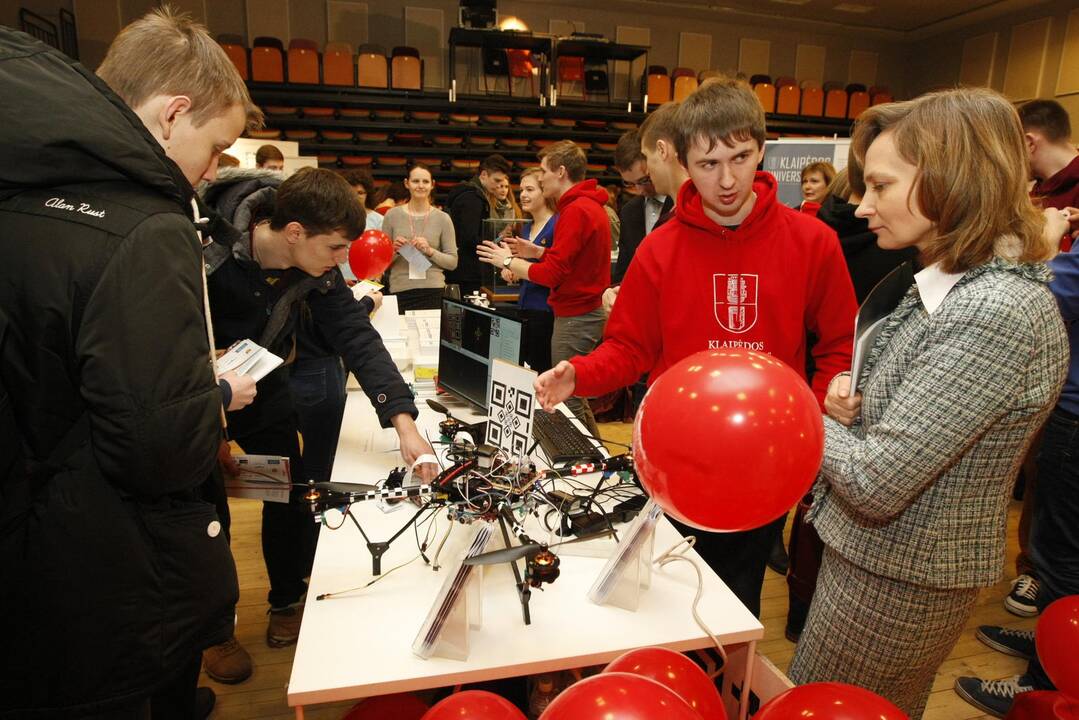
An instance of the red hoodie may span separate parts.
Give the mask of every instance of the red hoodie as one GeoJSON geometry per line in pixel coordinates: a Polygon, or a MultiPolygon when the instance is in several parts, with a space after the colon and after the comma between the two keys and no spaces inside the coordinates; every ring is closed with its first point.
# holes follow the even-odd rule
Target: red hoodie
{"type": "Polygon", "coordinates": [[[609,222],[604,206],[608,196],[606,190],[597,187],[597,180],[586,180],[571,187],[558,201],[558,218],[554,228],[553,243],[540,260],[529,267],[529,281],[551,288],[548,303],[556,317],[568,317],[582,315],[598,308],[602,303],[602,294],[610,283],[610,265],[611,239],[609,222]]]}
{"type": "Polygon", "coordinates": [[[854,319],[857,308],[852,285],[835,232],[816,219],[778,203],[775,178],[759,171],[754,182],[757,201],[749,215],[734,232],[714,223],[703,211],[701,197],[692,182],[686,182],[679,193],[675,218],[647,236],[638,249],[622,285],[600,347],[590,354],[571,359],[576,371],[576,394],[593,397],[630,384],[644,372],[649,372],[649,384],[672,365],[701,349],[744,348],[771,353],[805,376],[807,330],[818,338],[812,350],[817,369],[811,385],[821,403],[832,376],[850,368],[854,319]]]}

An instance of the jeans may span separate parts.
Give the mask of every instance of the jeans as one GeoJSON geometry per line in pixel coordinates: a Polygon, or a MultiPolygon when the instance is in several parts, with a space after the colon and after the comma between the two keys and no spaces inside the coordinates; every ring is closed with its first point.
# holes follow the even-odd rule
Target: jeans
{"type": "Polygon", "coordinates": [[[262,548],[270,583],[268,600],[273,607],[282,608],[299,601],[307,589],[305,578],[310,575],[320,525],[313,521],[309,506],[301,500],[306,490],[302,485],[305,477],[299,443],[297,415],[293,406],[286,367],[280,367],[261,380],[255,402],[241,410],[228,415],[230,438],[238,443],[245,453],[288,456],[294,485],[288,503],[263,502],[261,534],[262,548]]]}
{"type": "MultiPolygon", "coordinates": [[[[1038,487],[1031,526],[1029,551],[1040,586],[1037,601],[1039,612],[1059,598],[1079,593],[1079,451],[1079,417],[1057,406],[1043,429],[1043,440],[1037,461],[1038,487]]],[[[1055,689],[1036,656],[1030,661],[1027,672],[1036,691],[1055,689]]]]}
{"type": "MultiPolygon", "coordinates": [[[[592,311],[579,316],[563,317],[555,316],[551,342],[551,358],[552,366],[576,356],[585,355],[593,351],[601,340],[606,320],[601,306],[592,311]]],[[[579,397],[572,397],[566,400],[566,405],[583,424],[593,436],[598,437],[599,433],[597,424],[587,400],[579,397]]]]}
{"type": "Polygon", "coordinates": [[[293,477],[298,483],[313,480],[317,482],[329,481],[338,442],[346,399],[345,383],[347,375],[338,356],[300,359],[293,363],[290,372],[290,388],[303,442],[302,457],[305,478],[293,477]]]}

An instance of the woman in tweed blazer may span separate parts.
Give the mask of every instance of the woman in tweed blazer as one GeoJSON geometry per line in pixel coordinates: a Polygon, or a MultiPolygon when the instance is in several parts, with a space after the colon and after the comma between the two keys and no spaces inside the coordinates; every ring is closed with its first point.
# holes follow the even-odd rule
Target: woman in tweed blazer
{"type": "Polygon", "coordinates": [[[1028,200],[1022,131],[1014,108],[992,91],[965,89],[931,94],[909,102],[871,107],[857,122],[851,146],[865,173],[866,192],[857,214],[868,219],[882,249],[918,247],[925,268],[883,327],[856,385],[863,393],[847,398],[851,378],[836,377],[828,394],[824,459],[809,518],[826,544],[817,590],[789,675],[797,682],[838,681],[861,685],[888,698],[916,719],[921,717],[938,666],[949,653],[971,613],[980,588],[995,583],[1004,564],[1006,508],[1017,467],[1032,436],[1054,404],[1066,372],[1069,346],[1056,304],[1046,285],[1048,248],[1041,237],[1043,220],[1028,200]]]}

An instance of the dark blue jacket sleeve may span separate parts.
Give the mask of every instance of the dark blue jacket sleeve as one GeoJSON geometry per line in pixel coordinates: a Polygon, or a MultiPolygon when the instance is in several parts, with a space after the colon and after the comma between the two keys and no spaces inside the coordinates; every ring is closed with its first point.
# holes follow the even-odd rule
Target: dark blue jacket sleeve
{"type": "Polygon", "coordinates": [[[1064,322],[1073,322],[1079,319],[1079,252],[1079,245],[1075,245],[1070,252],[1059,254],[1048,263],[1054,277],[1049,285],[1058,303],[1064,322]]]}

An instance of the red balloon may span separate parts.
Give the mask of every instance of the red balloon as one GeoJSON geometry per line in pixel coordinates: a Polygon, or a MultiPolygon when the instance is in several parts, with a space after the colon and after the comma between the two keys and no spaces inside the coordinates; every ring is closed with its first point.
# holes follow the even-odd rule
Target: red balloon
{"type": "Polygon", "coordinates": [[[624,672],[652,679],[673,691],[705,720],[727,720],[727,714],[722,702],[720,694],[714,683],[700,667],[681,653],[663,647],[648,647],[629,651],[607,665],[603,672],[624,672]]]}
{"type": "Polygon", "coordinates": [[[1079,665],[1074,654],[1079,644],[1079,595],[1072,595],[1055,600],[1042,612],[1037,623],[1035,634],[1037,655],[1046,673],[1059,691],[1073,699],[1079,699],[1079,665]]]}
{"type": "Polygon", "coordinates": [[[382,720],[386,718],[394,718],[394,720],[421,720],[428,709],[428,705],[410,692],[380,696],[366,698],[349,710],[342,720],[382,720]]]}
{"type": "Polygon", "coordinates": [[[526,720],[526,716],[514,705],[507,700],[495,694],[486,691],[468,690],[450,695],[435,705],[423,716],[422,720],[526,720]]]}
{"type": "Polygon", "coordinates": [[[652,498],[669,515],[688,525],[709,531],[731,532],[757,528],[784,514],[808,491],[817,473],[823,453],[824,434],[821,410],[807,383],[785,363],[769,355],[750,351],[723,350],[698,352],[670,367],[650,388],[637,415],[634,430],[634,460],[639,477],[652,498]]]}
{"type": "Polygon", "coordinates": [[[583,679],[572,685],[557,696],[540,716],[540,720],[701,720],[700,715],[671,690],[648,678],[621,672],[603,673],[583,679]]]}
{"type": "Polygon", "coordinates": [[[1071,700],[1058,691],[1031,691],[1022,693],[1016,695],[1012,704],[1003,720],[1079,720],[1079,700],[1071,700]]]}
{"type": "Polygon", "coordinates": [[[394,254],[392,241],[388,235],[380,230],[374,229],[368,229],[352,242],[349,249],[349,266],[356,278],[361,280],[381,275],[392,263],[394,254]]]}
{"type": "Polygon", "coordinates": [[[754,720],[789,720],[793,718],[812,718],[816,720],[909,720],[908,715],[886,699],[866,689],[842,683],[823,682],[797,686],[772,699],[753,716],[754,720]]]}

